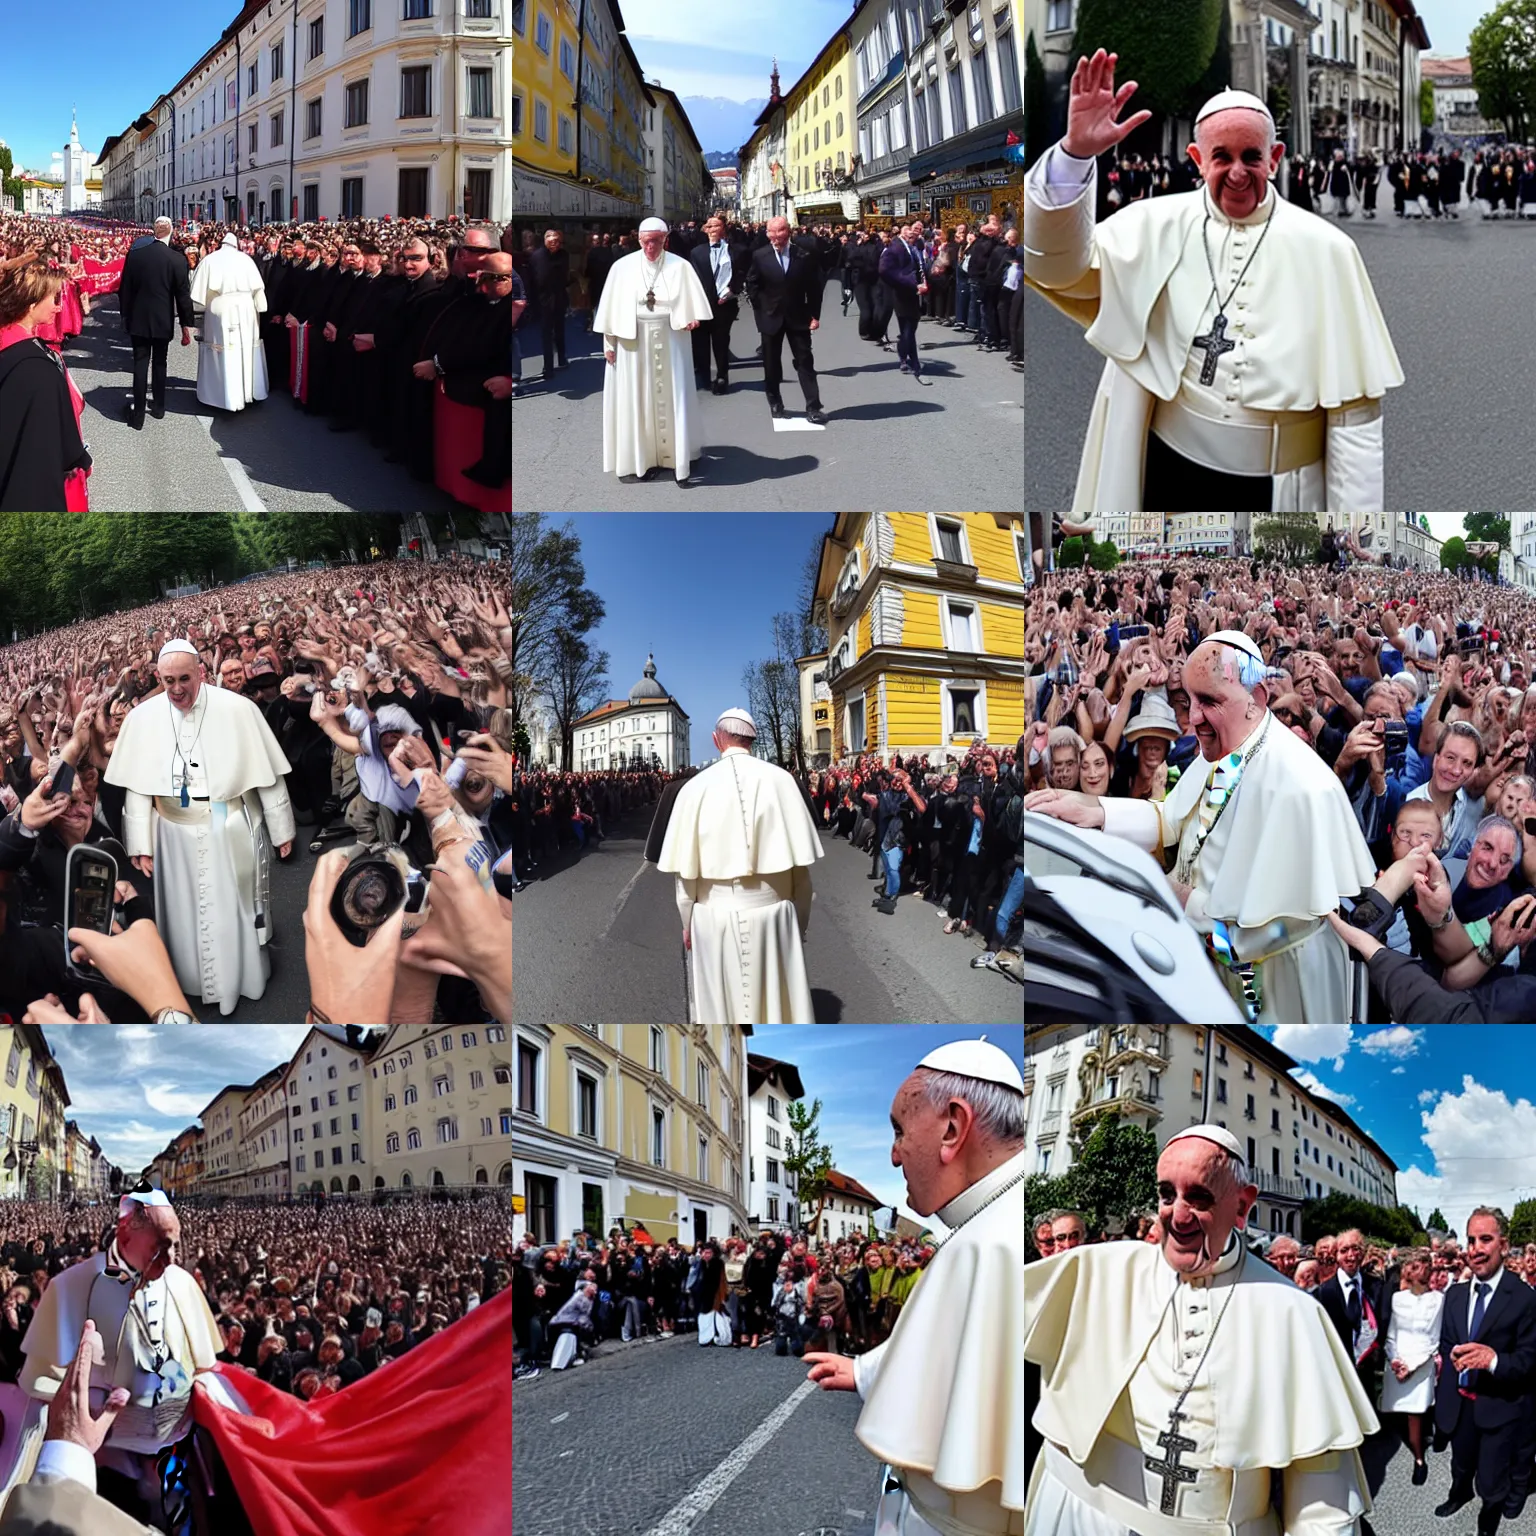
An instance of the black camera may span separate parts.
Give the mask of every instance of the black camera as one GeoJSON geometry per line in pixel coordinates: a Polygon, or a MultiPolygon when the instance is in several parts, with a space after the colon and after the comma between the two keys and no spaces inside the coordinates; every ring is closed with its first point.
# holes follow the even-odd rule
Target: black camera
{"type": "MultiPolygon", "coordinates": [[[[365,946],[371,933],[403,907],[408,916],[420,914],[420,921],[425,921],[429,878],[411,864],[403,848],[390,843],[359,844],[350,854],[347,868],[343,870],[331,898],[330,913],[347,940],[356,947],[365,946]]],[[[409,930],[421,924],[406,924],[409,930]]]]}
{"type": "Polygon", "coordinates": [[[1403,720],[1387,719],[1384,724],[1383,736],[1387,763],[1389,767],[1395,765],[1399,768],[1405,763],[1409,736],[1408,726],[1403,720]]]}

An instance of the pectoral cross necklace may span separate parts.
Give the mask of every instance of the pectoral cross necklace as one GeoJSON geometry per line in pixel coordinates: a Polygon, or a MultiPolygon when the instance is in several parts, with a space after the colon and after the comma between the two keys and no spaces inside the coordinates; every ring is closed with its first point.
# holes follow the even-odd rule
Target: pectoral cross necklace
{"type": "Polygon", "coordinates": [[[1205,353],[1200,375],[1200,384],[1209,386],[1215,382],[1217,364],[1220,356],[1235,349],[1237,343],[1225,337],[1227,321],[1225,312],[1263,243],[1273,219],[1276,197],[1258,240],[1224,301],[1221,297],[1207,238],[1211,215],[1208,208],[1202,227],[1202,248],[1205,253],[1212,284],[1212,294],[1216,301],[1217,311],[1208,333],[1194,338],[1191,350],[1203,349],[1205,353]]]}
{"type": "Polygon", "coordinates": [[[646,257],[646,263],[650,280],[649,287],[645,297],[645,305],[648,311],[654,311],[655,305],[655,287],[661,276],[664,263],[652,263],[646,257]]]}
{"type": "MultiPolygon", "coordinates": [[[[1173,1516],[1176,1510],[1177,1492],[1180,1485],[1194,1483],[1199,1475],[1196,1468],[1183,1466],[1180,1459],[1183,1453],[1196,1449],[1197,1441],[1178,1432],[1179,1423],[1191,1417],[1181,1410],[1208,1355],[1216,1333],[1230,1308],[1247,1254],[1245,1247],[1238,1266],[1239,1273],[1234,1277],[1225,1303],[1207,1338],[1206,1346],[1170,1413],[1168,1429],[1158,1435],[1156,1443],[1163,1449],[1162,1459],[1144,1453],[1144,1468],[1158,1475],[1162,1482],[1159,1509],[1164,1516],[1173,1516]]],[[[1169,1302],[1169,1308],[1180,1293],[1177,1283],[1169,1302]]]]}

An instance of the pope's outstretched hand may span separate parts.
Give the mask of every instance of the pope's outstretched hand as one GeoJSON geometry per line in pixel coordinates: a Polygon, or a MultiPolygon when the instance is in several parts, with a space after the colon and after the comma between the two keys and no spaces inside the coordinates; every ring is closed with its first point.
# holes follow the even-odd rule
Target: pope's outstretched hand
{"type": "Polygon", "coordinates": [[[1084,828],[1101,828],[1105,822],[1103,808],[1096,798],[1076,791],[1045,788],[1025,794],[1024,811],[1050,816],[1084,828]]]}
{"type": "Polygon", "coordinates": [[[808,1380],[819,1384],[823,1390],[857,1391],[853,1358],[834,1353],[806,1352],[802,1358],[812,1367],[808,1373],[808,1380]]]}
{"type": "Polygon", "coordinates": [[[1127,82],[1116,91],[1114,77],[1118,54],[1108,54],[1102,47],[1094,55],[1079,60],[1070,84],[1067,129],[1061,145],[1069,155],[1085,159],[1094,158],[1116,146],[1131,132],[1151,117],[1151,111],[1142,110],[1122,122],[1116,120],[1138,87],[1135,81],[1127,82]]]}

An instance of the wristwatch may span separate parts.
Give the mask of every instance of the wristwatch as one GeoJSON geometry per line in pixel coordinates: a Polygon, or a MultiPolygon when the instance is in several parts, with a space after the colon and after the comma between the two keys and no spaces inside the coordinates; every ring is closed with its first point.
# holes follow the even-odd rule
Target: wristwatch
{"type": "Polygon", "coordinates": [[[1455,916],[1454,908],[1448,908],[1445,915],[1439,922],[1431,923],[1427,925],[1432,932],[1441,930],[1450,925],[1455,916]]]}
{"type": "Polygon", "coordinates": [[[170,1007],[162,1008],[155,1016],[154,1021],[157,1025],[189,1025],[197,1022],[193,1014],[170,1007]]]}

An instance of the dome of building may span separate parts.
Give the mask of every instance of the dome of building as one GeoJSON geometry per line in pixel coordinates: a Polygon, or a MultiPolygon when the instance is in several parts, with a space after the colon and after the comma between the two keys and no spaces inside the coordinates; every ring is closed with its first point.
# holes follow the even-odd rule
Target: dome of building
{"type": "Polygon", "coordinates": [[[652,653],[648,658],[642,679],[636,683],[629,693],[630,704],[638,704],[650,700],[660,700],[668,697],[666,690],[657,682],[657,671],[652,653]]]}

